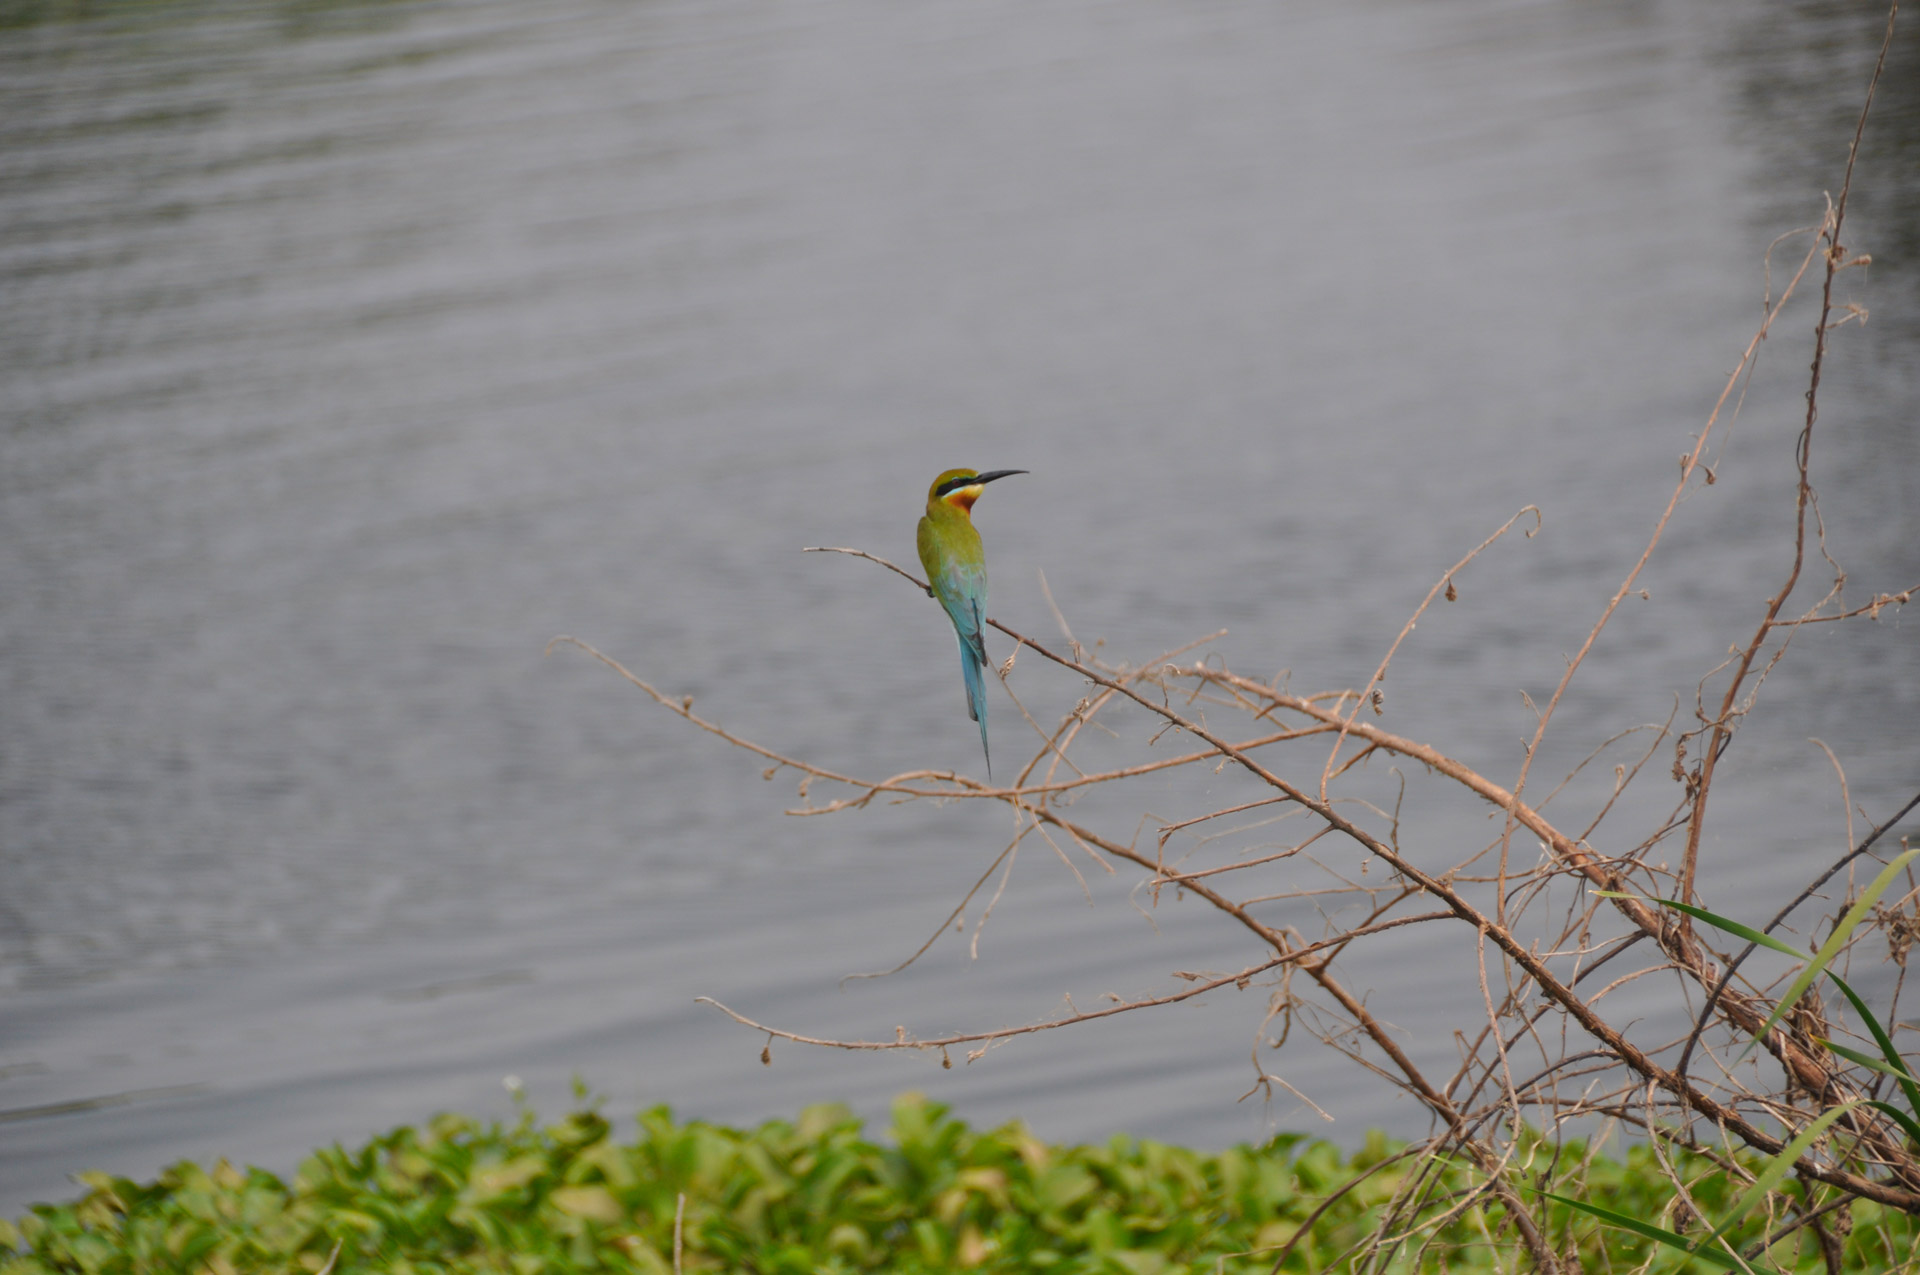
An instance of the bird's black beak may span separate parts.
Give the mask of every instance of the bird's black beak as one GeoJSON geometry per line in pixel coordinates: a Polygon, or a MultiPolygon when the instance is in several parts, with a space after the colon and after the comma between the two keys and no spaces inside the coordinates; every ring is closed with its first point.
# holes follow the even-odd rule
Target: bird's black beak
{"type": "Polygon", "coordinates": [[[970,482],[981,485],[1009,476],[1028,473],[1029,471],[1015,469],[1007,469],[978,474],[970,482]]]}

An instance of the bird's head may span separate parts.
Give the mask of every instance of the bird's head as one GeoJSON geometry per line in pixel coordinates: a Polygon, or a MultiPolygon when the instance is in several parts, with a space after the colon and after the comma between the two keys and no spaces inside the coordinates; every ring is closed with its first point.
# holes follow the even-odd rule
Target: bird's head
{"type": "Polygon", "coordinates": [[[1013,469],[979,473],[970,469],[961,468],[944,471],[934,481],[929,491],[928,502],[930,507],[937,502],[942,502],[965,513],[969,511],[986,484],[1011,475],[1027,473],[1028,471],[1013,469]]]}

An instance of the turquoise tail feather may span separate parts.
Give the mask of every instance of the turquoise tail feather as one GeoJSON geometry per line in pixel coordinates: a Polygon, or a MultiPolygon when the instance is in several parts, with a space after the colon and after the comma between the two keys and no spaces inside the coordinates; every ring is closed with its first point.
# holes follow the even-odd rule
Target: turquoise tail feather
{"type": "Polygon", "coordinates": [[[957,631],[970,718],[978,722],[989,780],[991,778],[991,761],[987,730],[987,705],[984,677],[986,659],[981,633],[976,625],[971,633],[957,631]]]}

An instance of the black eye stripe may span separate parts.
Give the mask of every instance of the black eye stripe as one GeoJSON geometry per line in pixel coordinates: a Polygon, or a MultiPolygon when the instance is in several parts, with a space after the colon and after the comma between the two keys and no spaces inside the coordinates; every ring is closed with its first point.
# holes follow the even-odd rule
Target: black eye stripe
{"type": "Polygon", "coordinates": [[[956,490],[977,484],[978,480],[977,475],[972,475],[949,480],[938,487],[935,493],[936,498],[942,497],[956,490]]]}

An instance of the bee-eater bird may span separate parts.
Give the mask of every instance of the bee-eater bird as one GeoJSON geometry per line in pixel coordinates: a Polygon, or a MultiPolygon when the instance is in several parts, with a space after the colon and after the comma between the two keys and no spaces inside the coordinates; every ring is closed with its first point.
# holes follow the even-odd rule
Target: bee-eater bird
{"type": "Polygon", "coordinates": [[[987,577],[981,540],[971,521],[970,511],[986,484],[1027,470],[1001,470],[981,473],[965,468],[943,471],[929,489],[925,514],[917,525],[918,554],[929,579],[931,590],[953,622],[958,640],[970,717],[978,723],[989,775],[991,779],[984,672],[987,662],[983,638],[987,577]]]}

